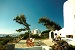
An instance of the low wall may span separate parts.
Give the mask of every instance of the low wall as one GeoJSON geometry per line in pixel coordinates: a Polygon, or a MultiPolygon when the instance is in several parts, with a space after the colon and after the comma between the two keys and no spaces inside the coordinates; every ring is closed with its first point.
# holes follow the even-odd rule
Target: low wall
{"type": "Polygon", "coordinates": [[[15,44],[9,43],[6,45],[6,50],[14,50],[15,48],[15,44]]]}

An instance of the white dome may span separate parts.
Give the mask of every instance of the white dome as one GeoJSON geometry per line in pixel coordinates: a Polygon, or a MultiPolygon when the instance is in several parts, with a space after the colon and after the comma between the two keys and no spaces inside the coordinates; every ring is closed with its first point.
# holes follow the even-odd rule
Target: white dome
{"type": "Polygon", "coordinates": [[[40,29],[36,29],[34,30],[38,30],[40,29]]]}
{"type": "Polygon", "coordinates": [[[34,34],[40,34],[42,32],[38,29],[35,29],[34,32],[34,34]]]}

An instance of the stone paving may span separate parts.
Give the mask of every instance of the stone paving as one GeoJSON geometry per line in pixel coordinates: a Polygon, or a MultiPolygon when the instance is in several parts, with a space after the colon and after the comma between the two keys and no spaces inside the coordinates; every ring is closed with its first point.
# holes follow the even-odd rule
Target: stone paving
{"type": "Polygon", "coordinates": [[[22,40],[15,44],[15,50],[32,50],[36,48],[37,50],[38,48],[39,46],[39,49],[40,50],[42,49],[40,47],[43,46],[52,46],[54,43],[49,39],[44,39],[46,40],[42,40],[38,41],[40,40],[35,40],[34,45],[33,47],[27,47],[25,41],[26,43],[26,40],[22,40]],[[37,47],[37,48],[35,47],[36,45],[37,47]]]}
{"type": "Polygon", "coordinates": [[[47,39],[43,40],[42,42],[48,46],[51,46],[55,44],[56,43],[51,41],[53,40],[47,39]]]}
{"type": "MultiPolygon", "coordinates": [[[[15,44],[15,48],[27,48],[26,44],[26,40],[23,40],[19,41],[19,42],[15,44]]],[[[35,39],[34,46],[47,45],[45,44],[41,41],[39,42],[37,39],[36,41],[35,39]]]]}

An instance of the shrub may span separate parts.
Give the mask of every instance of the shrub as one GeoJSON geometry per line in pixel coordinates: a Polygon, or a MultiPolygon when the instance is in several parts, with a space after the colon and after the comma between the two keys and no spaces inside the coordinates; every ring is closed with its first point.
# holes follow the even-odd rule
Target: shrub
{"type": "Polygon", "coordinates": [[[69,45],[66,41],[62,40],[58,41],[55,42],[57,43],[53,45],[52,48],[54,50],[54,49],[57,45],[57,48],[60,48],[58,46],[64,47],[62,48],[65,50],[75,50],[75,46],[69,45]]]}
{"type": "Polygon", "coordinates": [[[69,45],[69,50],[75,50],[75,46],[69,45]]]}
{"type": "Polygon", "coordinates": [[[6,50],[6,46],[4,45],[0,45],[0,50],[6,50]]]}
{"type": "Polygon", "coordinates": [[[59,40],[61,41],[56,41],[56,45],[55,43],[52,47],[53,50],[58,50],[56,49],[63,50],[68,50],[69,47],[67,46],[69,46],[67,42],[63,40],[59,40]]]}

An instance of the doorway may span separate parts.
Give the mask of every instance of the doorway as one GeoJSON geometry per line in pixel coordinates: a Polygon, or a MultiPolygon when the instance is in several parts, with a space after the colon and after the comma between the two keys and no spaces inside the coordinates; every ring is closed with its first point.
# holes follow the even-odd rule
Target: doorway
{"type": "Polygon", "coordinates": [[[51,38],[54,38],[54,32],[51,32],[51,38]]]}

